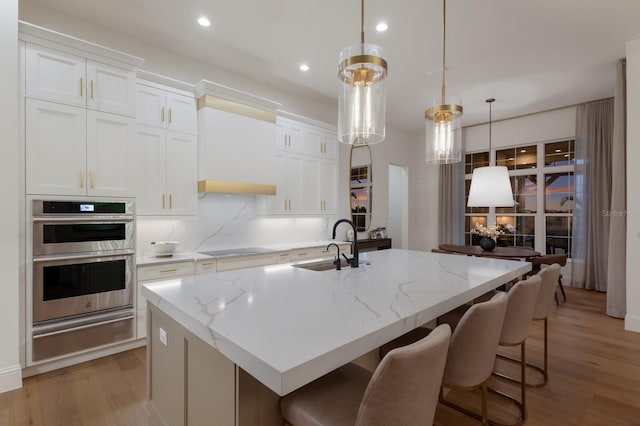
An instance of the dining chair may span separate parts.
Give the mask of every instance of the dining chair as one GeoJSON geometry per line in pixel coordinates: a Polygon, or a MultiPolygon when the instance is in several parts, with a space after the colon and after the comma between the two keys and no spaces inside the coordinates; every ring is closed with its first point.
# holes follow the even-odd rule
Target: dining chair
{"type": "Polygon", "coordinates": [[[311,425],[315,426],[370,425],[431,425],[434,418],[452,331],[448,325],[441,325],[435,329],[426,337],[410,345],[391,350],[382,360],[372,375],[368,370],[354,364],[348,364],[287,395],[281,399],[280,406],[285,425],[302,426],[311,425]]]}
{"type": "MultiPolygon", "coordinates": [[[[526,387],[540,387],[546,384],[548,380],[548,317],[552,309],[554,296],[556,295],[556,284],[559,276],[561,268],[559,264],[554,264],[539,271],[537,275],[541,278],[541,282],[536,301],[532,319],[536,321],[544,320],[543,358],[543,368],[526,362],[526,366],[534,369],[540,372],[543,377],[543,382],[534,384],[526,383],[526,387]]],[[[518,359],[502,355],[498,355],[500,358],[520,363],[518,359]]],[[[519,383],[519,379],[504,376],[502,377],[511,381],[519,383]]]]}
{"type": "MultiPolygon", "coordinates": [[[[520,417],[515,424],[520,424],[526,421],[527,414],[526,408],[526,341],[529,331],[531,321],[533,317],[541,282],[540,276],[533,276],[525,280],[520,281],[511,288],[508,293],[508,303],[499,341],[499,346],[520,346],[520,401],[510,395],[494,389],[490,389],[491,392],[507,399],[514,403],[520,410],[520,417]]],[[[512,379],[502,374],[494,372],[496,376],[508,379],[512,379]]],[[[493,424],[500,425],[500,423],[492,422],[493,424]]]]}

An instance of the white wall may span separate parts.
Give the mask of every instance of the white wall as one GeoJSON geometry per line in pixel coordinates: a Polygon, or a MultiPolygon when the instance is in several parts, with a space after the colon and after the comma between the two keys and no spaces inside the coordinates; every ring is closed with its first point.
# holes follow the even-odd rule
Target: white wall
{"type": "Polygon", "coordinates": [[[17,28],[18,0],[1,0],[0,5],[0,70],[0,132],[2,138],[0,145],[0,194],[2,194],[2,207],[0,211],[0,269],[0,342],[0,393],[21,386],[21,372],[19,362],[19,330],[17,325],[19,321],[19,276],[18,272],[19,258],[19,248],[18,217],[19,213],[18,178],[18,108],[18,51],[17,28]]]}
{"type": "MultiPolygon", "coordinates": [[[[565,108],[492,123],[492,134],[491,139],[492,147],[506,147],[528,143],[533,143],[573,137],[575,136],[575,128],[576,106],[565,108]]],[[[489,140],[489,133],[488,124],[463,128],[463,149],[470,152],[488,150],[489,140]]]]}
{"type": "MultiPolygon", "coordinates": [[[[409,233],[408,249],[421,250],[429,250],[437,245],[437,229],[438,167],[427,165],[424,160],[425,156],[424,135],[415,135],[387,126],[385,141],[371,146],[372,156],[372,181],[373,185],[372,198],[373,211],[371,229],[379,227],[389,227],[388,195],[389,191],[389,164],[407,167],[409,183],[408,187],[409,199],[409,221],[408,225],[409,233]]],[[[339,210],[343,217],[349,217],[350,208],[349,187],[349,145],[340,145],[339,210]]],[[[358,238],[368,238],[368,235],[362,234],[358,238]]]]}
{"type": "Polygon", "coordinates": [[[640,169],[636,163],[640,157],[640,122],[636,119],[640,114],[640,38],[627,43],[627,163],[627,209],[629,213],[627,217],[627,245],[626,274],[627,313],[625,319],[625,328],[640,332],[640,286],[638,277],[640,277],[640,262],[638,262],[638,253],[640,253],[640,192],[636,184],[640,179],[640,169]]]}

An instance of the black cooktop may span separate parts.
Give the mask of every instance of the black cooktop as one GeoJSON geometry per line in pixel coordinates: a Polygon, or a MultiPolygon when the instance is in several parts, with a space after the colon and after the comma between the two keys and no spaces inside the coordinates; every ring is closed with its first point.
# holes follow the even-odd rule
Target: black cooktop
{"type": "Polygon", "coordinates": [[[245,248],[237,248],[221,250],[210,251],[198,252],[200,254],[216,257],[228,256],[248,254],[254,254],[271,252],[276,251],[271,249],[259,247],[249,247],[245,248]]]}

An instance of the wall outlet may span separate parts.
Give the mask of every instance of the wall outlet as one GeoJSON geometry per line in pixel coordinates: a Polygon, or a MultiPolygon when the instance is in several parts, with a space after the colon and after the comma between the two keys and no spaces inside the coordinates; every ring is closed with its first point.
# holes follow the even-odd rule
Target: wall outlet
{"type": "Polygon", "coordinates": [[[160,342],[166,346],[167,346],[167,335],[166,331],[162,328],[160,326],[159,331],[159,338],[160,342]]]}

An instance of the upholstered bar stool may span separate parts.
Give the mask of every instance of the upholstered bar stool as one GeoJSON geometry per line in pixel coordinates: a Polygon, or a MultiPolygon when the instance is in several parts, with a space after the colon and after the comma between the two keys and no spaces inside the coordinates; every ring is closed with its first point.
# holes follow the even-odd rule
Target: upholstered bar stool
{"type": "MultiPolygon", "coordinates": [[[[567,256],[563,254],[550,254],[532,258],[532,271],[528,274],[531,275],[536,274],[543,268],[542,265],[548,265],[557,264],[561,267],[566,265],[567,260],[567,256]]],[[[563,297],[563,301],[567,300],[564,288],[562,282],[562,275],[558,274],[557,282],[563,297]]],[[[554,296],[556,303],[558,303],[558,299],[554,288],[554,296]]]]}
{"type": "Polygon", "coordinates": [[[392,350],[382,359],[372,376],[369,371],[354,364],[348,364],[287,395],[281,399],[281,411],[286,425],[300,426],[311,425],[315,426],[370,425],[432,425],[436,408],[452,330],[447,324],[438,327],[426,337],[410,345],[392,350]]]}
{"type": "Polygon", "coordinates": [[[472,305],[464,314],[453,332],[443,379],[443,388],[466,391],[481,388],[482,398],[480,415],[445,399],[444,392],[440,393],[440,402],[445,405],[472,417],[481,419],[483,425],[488,425],[487,404],[487,382],[490,378],[494,367],[496,353],[507,307],[507,295],[501,291],[488,301],[472,305]]]}
{"type": "MultiPolygon", "coordinates": [[[[526,348],[525,343],[528,335],[530,323],[533,317],[534,312],[541,282],[540,276],[533,276],[524,281],[520,281],[513,286],[508,293],[508,303],[503,325],[499,341],[499,346],[520,346],[521,357],[520,360],[521,372],[520,391],[521,389],[520,401],[513,397],[502,392],[490,389],[491,392],[506,398],[515,403],[520,409],[520,418],[515,424],[522,424],[526,419],[526,371],[525,356],[526,348]]],[[[506,377],[500,374],[494,373],[500,377],[506,377]]],[[[493,421],[491,423],[497,425],[501,424],[493,421]]]]}
{"type": "MultiPolygon", "coordinates": [[[[535,384],[526,383],[526,387],[542,387],[548,380],[548,316],[553,306],[553,302],[556,291],[557,282],[560,276],[561,266],[557,263],[540,270],[537,275],[541,278],[541,283],[532,319],[539,321],[544,321],[544,341],[543,351],[544,355],[543,368],[537,366],[526,362],[526,366],[534,369],[540,372],[543,377],[543,382],[535,384]]],[[[500,355],[498,357],[516,362],[520,362],[520,360],[513,358],[500,355]]],[[[502,377],[515,382],[521,382],[513,378],[502,376],[502,377]]]]}

